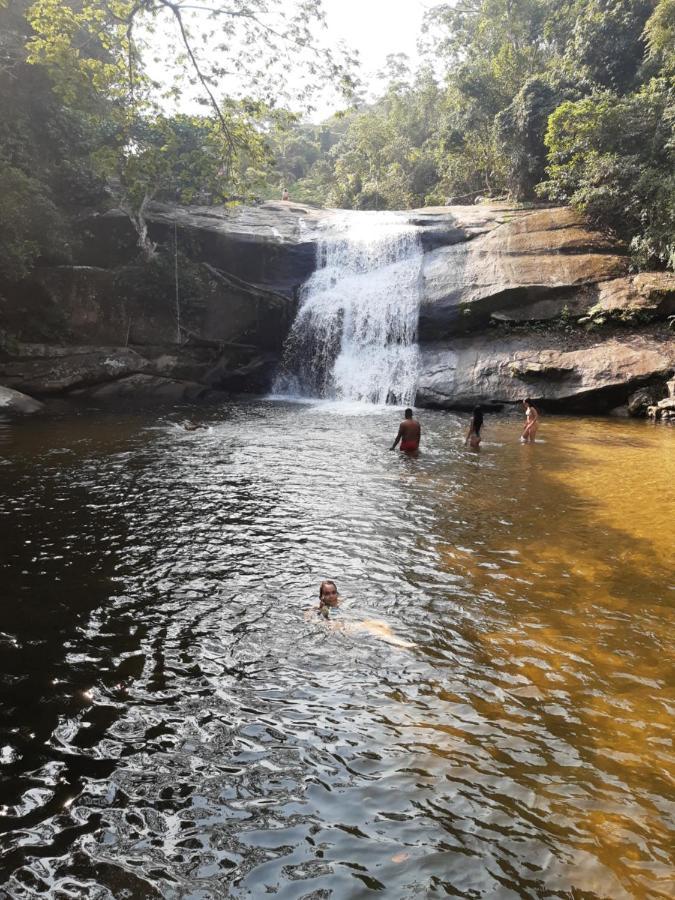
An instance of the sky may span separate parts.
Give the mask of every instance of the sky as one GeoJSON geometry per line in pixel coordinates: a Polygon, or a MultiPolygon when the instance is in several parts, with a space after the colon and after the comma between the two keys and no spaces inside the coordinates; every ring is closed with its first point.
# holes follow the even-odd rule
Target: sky
{"type": "MultiPolygon", "coordinates": [[[[388,54],[407,53],[414,71],[418,57],[416,46],[425,10],[437,5],[441,0],[404,0],[396,5],[390,0],[323,0],[322,5],[326,16],[327,28],[321,39],[334,47],[342,41],[351,49],[358,51],[361,64],[359,74],[364,85],[366,99],[372,99],[381,92],[384,82],[378,81],[377,73],[383,70],[388,54]]],[[[156,59],[148,62],[150,74],[161,84],[166,84],[171,66],[172,54],[167,49],[171,40],[176,41],[175,23],[171,17],[164,17],[164,23],[147,41],[156,59]]],[[[166,108],[193,113],[205,111],[198,98],[203,96],[202,90],[188,86],[183,78],[180,97],[174,103],[166,101],[166,108]]],[[[310,117],[313,122],[322,121],[334,112],[345,107],[345,100],[334,92],[326,91],[314,99],[315,110],[310,117]]],[[[207,45],[197,42],[195,47],[198,57],[208,53],[207,45]]],[[[223,83],[219,94],[230,93],[229,86],[237,93],[236,80],[230,85],[223,83]]],[[[302,78],[302,73],[288,71],[291,85],[294,78],[302,78]]]]}
{"type": "MultiPolygon", "coordinates": [[[[438,0],[406,0],[396,3],[391,0],[323,0],[323,6],[326,13],[329,34],[336,42],[342,40],[352,48],[359,51],[362,71],[361,76],[373,93],[377,93],[376,73],[382,69],[390,53],[407,53],[414,65],[417,56],[416,43],[418,38],[424,11],[438,4],[438,0]]],[[[319,107],[312,119],[324,118],[338,107],[327,99],[319,107]]]]}

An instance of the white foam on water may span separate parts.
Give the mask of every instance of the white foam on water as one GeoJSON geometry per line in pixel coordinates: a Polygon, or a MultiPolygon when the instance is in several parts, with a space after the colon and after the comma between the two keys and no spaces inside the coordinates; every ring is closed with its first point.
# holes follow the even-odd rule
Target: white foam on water
{"type": "Polygon", "coordinates": [[[319,235],[317,269],[303,286],[298,314],[286,344],[283,364],[273,389],[275,394],[377,404],[411,405],[415,396],[419,362],[417,335],[423,253],[418,228],[409,223],[405,215],[388,213],[343,212],[332,217],[319,235]]]}

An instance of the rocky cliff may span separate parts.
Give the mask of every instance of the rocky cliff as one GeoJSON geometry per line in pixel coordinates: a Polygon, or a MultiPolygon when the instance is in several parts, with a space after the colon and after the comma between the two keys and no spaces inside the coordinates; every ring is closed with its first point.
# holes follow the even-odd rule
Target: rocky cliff
{"type": "Polygon", "coordinates": [[[468,407],[480,402],[495,405],[516,402],[527,395],[548,409],[645,414],[649,403],[667,395],[666,382],[675,369],[675,336],[669,327],[675,308],[675,275],[667,273],[628,274],[628,260],[622,247],[605,235],[588,228],[574,212],[565,208],[529,210],[499,206],[426,210],[419,220],[441,241],[444,233],[451,238],[446,245],[436,246],[425,255],[423,295],[419,327],[423,355],[417,403],[442,407],[468,407]]]}
{"type": "MultiPolygon", "coordinates": [[[[315,254],[310,231],[322,214],[286,203],[228,209],[168,207],[156,204],[149,211],[149,238],[158,246],[157,256],[150,261],[139,259],[136,235],[126,214],[116,210],[82,221],[76,253],[77,265],[37,268],[24,283],[0,286],[0,385],[41,398],[56,396],[139,399],[195,399],[214,391],[266,390],[295,312],[298,288],[313,270],[315,254]]],[[[22,411],[36,408],[8,396],[2,409],[22,411]]]]}
{"type": "MultiPolygon", "coordinates": [[[[298,289],[315,267],[316,228],[331,212],[280,203],[230,209],[153,206],[149,216],[149,235],[161,250],[153,262],[138,261],[135,234],[125,214],[115,211],[83,221],[74,266],[39,268],[22,284],[0,285],[0,384],[7,388],[0,401],[3,409],[35,410],[40,405],[20,400],[21,392],[41,399],[56,395],[193,399],[215,390],[266,390],[296,309],[298,289]]],[[[562,208],[528,210],[504,205],[423,209],[410,214],[420,227],[425,250],[419,332],[422,353],[418,404],[460,408],[480,402],[495,405],[512,403],[527,395],[549,408],[604,412],[617,409],[642,414],[666,394],[666,382],[675,372],[675,340],[668,321],[675,313],[675,276],[667,273],[630,274],[625,250],[608,237],[587,227],[572,211],[562,208]]]]}

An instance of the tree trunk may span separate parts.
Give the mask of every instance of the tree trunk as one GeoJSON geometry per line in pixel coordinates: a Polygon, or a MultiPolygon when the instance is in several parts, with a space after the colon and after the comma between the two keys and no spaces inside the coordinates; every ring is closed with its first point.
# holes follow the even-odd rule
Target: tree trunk
{"type": "Polygon", "coordinates": [[[146,192],[140,205],[137,211],[130,202],[124,201],[120,204],[120,208],[126,213],[132,223],[137,234],[137,244],[141,251],[146,262],[153,259],[156,253],[157,245],[148,239],[148,226],[145,217],[145,211],[149,202],[151,201],[152,196],[146,192]]]}

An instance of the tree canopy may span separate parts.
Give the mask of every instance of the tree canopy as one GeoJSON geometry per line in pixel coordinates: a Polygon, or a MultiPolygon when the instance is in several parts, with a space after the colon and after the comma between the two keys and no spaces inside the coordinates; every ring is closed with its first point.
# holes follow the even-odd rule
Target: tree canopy
{"type": "Polygon", "coordinates": [[[388,88],[377,102],[346,115],[340,137],[325,150],[313,142],[306,172],[290,177],[294,197],[354,208],[395,208],[500,197],[527,202],[545,200],[571,204],[631,243],[636,266],[675,265],[675,0],[460,0],[430,8],[422,37],[424,64],[418,72],[393,72],[388,88]]]}
{"type": "Polygon", "coordinates": [[[17,225],[9,239],[6,223],[0,233],[0,276],[24,272],[34,259],[67,259],[75,239],[70,225],[78,209],[116,204],[126,210],[137,229],[141,249],[150,254],[143,214],[151,199],[214,204],[275,197],[287,186],[296,200],[356,209],[390,209],[503,197],[518,201],[570,203],[631,243],[636,266],[675,265],[675,0],[462,0],[430,6],[421,37],[422,62],[414,69],[401,53],[388,58],[383,93],[375,101],[356,103],[321,123],[309,125],[304,118],[316,87],[328,81],[354,98],[358,86],[352,55],[327,43],[320,3],[310,0],[199,0],[0,0],[0,161],[3,171],[0,214],[17,225]]]}

